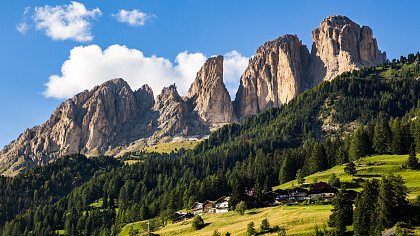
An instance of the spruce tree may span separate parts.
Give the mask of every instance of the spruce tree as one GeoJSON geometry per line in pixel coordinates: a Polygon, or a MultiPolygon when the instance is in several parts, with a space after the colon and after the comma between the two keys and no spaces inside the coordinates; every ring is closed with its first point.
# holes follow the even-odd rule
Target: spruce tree
{"type": "Polygon", "coordinates": [[[344,234],[346,230],[346,226],[348,226],[352,224],[353,216],[353,207],[352,202],[349,198],[346,193],[346,191],[343,186],[342,186],[340,190],[336,196],[335,197],[332,203],[333,205],[332,213],[329,218],[328,225],[335,228],[337,235],[342,235],[344,234]]]}
{"type": "Polygon", "coordinates": [[[392,226],[404,217],[407,210],[408,203],[406,198],[407,196],[407,190],[404,184],[404,182],[401,176],[396,176],[391,174],[383,177],[379,190],[377,209],[377,218],[378,222],[377,227],[377,232],[381,232],[382,230],[392,226]]]}
{"type": "Polygon", "coordinates": [[[389,152],[390,150],[391,132],[388,123],[383,120],[380,120],[375,126],[374,130],[373,141],[373,148],[376,153],[380,154],[384,154],[389,152]]]}
{"type": "Polygon", "coordinates": [[[397,117],[392,123],[391,128],[392,134],[392,138],[391,149],[393,154],[402,154],[403,152],[403,139],[401,131],[401,126],[400,121],[397,117]]]}
{"type": "Polygon", "coordinates": [[[300,170],[302,169],[299,169],[296,174],[296,179],[298,184],[301,185],[305,182],[304,175],[302,171],[300,170]]]}
{"type": "Polygon", "coordinates": [[[410,147],[409,155],[406,163],[408,168],[415,170],[419,168],[419,163],[418,159],[416,155],[415,149],[415,145],[413,142],[410,147]]]}
{"type": "Polygon", "coordinates": [[[367,140],[363,127],[359,127],[355,132],[352,137],[351,140],[349,152],[349,157],[351,161],[354,161],[366,156],[368,153],[367,140]]]}
{"type": "Polygon", "coordinates": [[[374,180],[370,181],[366,181],[362,193],[356,198],[355,202],[355,206],[353,218],[353,223],[354,235],[358,236],[373,235],[375,231],[376,227],[376,223],[375,218],[377,201],[378,197],[378,181],[374,179],[374,180]]]}
{"type": "Polygon", "coordinates": [[[312,174],[323,170],[327,168],[327,158],[325,149],[321,143],[317,142],[316,141],[312,148],[312,150],[309,156],[305,162],[305,167],[304,169],[306,174],[312,174]]]}
{"type": "Polygon", "coordinates": [[[279,173],[279,183],[282,184],[287,182],[293,179],[294,175],[294,164],[292,159],[289,155],[285,155],[285,156],[282,162],[279,173]]]}

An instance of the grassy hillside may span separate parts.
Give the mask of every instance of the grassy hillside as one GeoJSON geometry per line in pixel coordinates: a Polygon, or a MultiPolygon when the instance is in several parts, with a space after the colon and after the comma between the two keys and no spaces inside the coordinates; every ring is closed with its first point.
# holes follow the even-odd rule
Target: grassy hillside
{"type": "MultiPolygon", "coordinates": [[[[231,212],[218,214],[211,214],[203,215],[204,222],[209,224],[202,229],[197,231],[191,230],[191,225],[192,219],[174,224],[170,224],[153,233],[155,233],[163,236],[168,235],[207,235],[205,236],[211,235],[216,228],[221,233],[229,232],[233,235],[246,235],[247,224],[252,221],[254,221],[255,226],[258,230],[260,224],[263,219],[267,218],[271,226],[281,226],[286,228],[287,235],[311,235],[316,225],[321,226],[327,222],[332,207],[329,205],[315,205],[313,206],[280,206],[256,209],[249,210],[242,216],[235,212],[231,212]]],[[[121,236],[128,235],[131,226],[134,230],[142,228],[145,223],[143,222],[137,222],[125,226],[119,235],[121,236]]]]}
{"type": "MultiPolygon", "coordinates": [[[[420,195],[420,171],[417,171],[402,169],[401,166],[407,159],[408,155],[378,155],[374,156],[366,157],[354,163],[357,165],[357,174],[353,178],[344,172],[345,165],[340,165],[324,171],[316,173],[304,178],[306,183],[312,183],[314,180],[327,182],[332,173],[335,173],[340,179],[342,181],[350,183],[354,179],[360,179],[381,178],[382,175],[390,173],[397,174],[402,176],[409,191],[409,197],[412,199],[419,195],[420,195]]],[[[275,189],[281,188],[282,189],[290,188],[294,185],[298,185],[296,181],[291,181],[274,188],[275,189]]],[[[361,190],[361,186],[353,186],[353,190],[359,191],[361,190]]]]}
{"type": "MultiPolygon", "coordinates": [[[[214,229],[218,229],[220,233],[229,232],[235,235],[245,235],[247,224],[253,220],[257,229],[261,221],[266,217],[272,226],[278,225],[285,227],[287,231],[287,235],[311,235],[316,225],[321,226],[326,224],[332,208],[332,205],[309,205],[307,206],[279,206],[248,210],[246,214],[242,216],[235,212],[230,212],[222,214],[210,214],[202,216],[205,222],[210,224],[203,229],[195,232],[191,230],[191,220],[174,224],[170,224],[155,232],[160,235],[211,235],[214,229]]],[[[306,183],[312,183],[314,180],[327,182],[332,173],[336,174],[342,182],[347,182],[351,188],[357,191],[361,191],[361,186],[351,185],[352,179],[362,179],[381,178],[382,175],[390,173],[397,174],[402,176],[409,191],[409,198],[413,199],[420,194],[420,171],[407,170],[401,169],[401,165],[406,161],[408,155],[377,155],[364,158],[356,162],[358,172],[356,176],[352,177],[344,172],[345,164],[305,177],[306,183]]],[[[120,236],[128,235],[130,228],[142,231],[145,227],[145,221],[128,224],[121,230],[120,236]]],[[[291,181],[282,185],[275,187],[274,189],[280,188],[285,189],[297,185],[296,181],[291,181]]],[[[416,233],[420,229],[415,229],[416,233]]]]}
{"type": "Polygon", "coordinates": [[[190,140],[192,141],[186,140],[182,140],[184,141],[175,141],[167,143],[162,143],[158,144],[148,147],[145,148],[145,151],[148,152],[167,153],[171,153],[172,151],[176,152],[181,149],[193,149],[197,144],[201,142],[201,140],[190,140]]]}

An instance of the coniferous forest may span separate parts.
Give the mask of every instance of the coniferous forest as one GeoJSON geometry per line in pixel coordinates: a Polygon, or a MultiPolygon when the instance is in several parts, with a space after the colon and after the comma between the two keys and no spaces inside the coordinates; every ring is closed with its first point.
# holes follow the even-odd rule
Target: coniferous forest
{"type": "MultiPolygon", "coordinates": [[[[55,235],[60,231],[67,235],[117,235],[126,223],[150,219],[151,227],[158,227],[168,222],[177,210],[190,208],[193,203],[229,195],[232,209],[243,199],[245,189],[254,188],[256,200],[249,207],[260,207],[263,200],[263,193],[280,184],[293,180],[298,172],[305,176],[339,165],[352,162],[373,154],[413,154],[420,152],[420,57],[419,52],[382,65],[342,74],[330,82],[324,82],[305,92],[283,107],[271,109],[246,119],[243,123],[226,125],[213,133],[192,150],[182,150],[168,154],[148,153],[143,152],[129,153],[121,159],[139,159],[136,164],[129,165],[120,160],[110,157],[88,158],[82,155],[66,156],[46,166],[38,167],[14,177],[0,177],[0,221],[1,235],[55,235]]],[[[419,224],[419,203],[411,203],[406,199],[407,191],[400,176],[389,175],[363,184],[363,190],[353,204],[347,200],[344,189],[340,191],[333,203],[334,208],[328,224],[341,236],[346,225],[353,225],[354,235],[376,235],[399,222],[419,224]]],[[[416,158],[406,164],[411,168],[416,168],[416,158]]]]}

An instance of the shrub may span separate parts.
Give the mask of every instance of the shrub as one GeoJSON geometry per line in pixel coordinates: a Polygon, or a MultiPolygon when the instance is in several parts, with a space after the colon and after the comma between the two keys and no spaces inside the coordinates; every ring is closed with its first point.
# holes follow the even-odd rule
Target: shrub
{"type": "Polygon", "coordinates": [[[194,230],[198,230],[204,227],[204,222],[202,218],[200,218],[202,217],[198,215],[196,216],[195,216],[192,222],[192,229],[194,230]]]}

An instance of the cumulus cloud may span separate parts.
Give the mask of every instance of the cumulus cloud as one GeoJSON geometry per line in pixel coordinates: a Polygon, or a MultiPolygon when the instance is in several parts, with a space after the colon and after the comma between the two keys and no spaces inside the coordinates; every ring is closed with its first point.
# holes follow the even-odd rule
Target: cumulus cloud
{"type": "MultiPolygon", "coordinates": [[[[197,73],[206,60],[206,56],[201,53],[190,53],[186,51],[178,54],[174,62],[162,57],[154,56],[145,56],[140,50],[127,48],[126,46],[118,45],[113,45],[103,50],[96,45],[74,47],[71,51],[69,58],[63,64],[61,68],[61,75],[53,75],[49,77],[44,94],[47,97],[60,98],[68,98],[86,89],[90,89],[108,80],[115,78],[122,78],[127,81],[133,90],[137,89],[144,84],[150,85],[156,95],[160,93],[162,88],[171,84],[176,83],[180,94],[185,96],[189,87],[194,80],[197,73]]],[[[237,51],[233,51],[226,54],[225,65],[225,81],[231,86],[227,86],[233,99],[239,82],[240,75],[246,67],[243,62],[249,60],[242,56],[237,51]]]]}
{"type": "Polygon", "coordinates": [[[87,9],[84,4],[73,1],[68,5],[51,6],[47,5],[40,7],[35,7],[34,11],[33,19],[37,30],[43,30],[45,34],[54,40],[66,40],[68,39],[80,42],[84,42],[91,41],[93,38],[91,31],[92,20],[102,15],[101,9],[97,8],[90,10],[87,9]]]}
{"type": "Polygon", "coordinates": [[[137,9],[131,10],[126,10],[122,9],[118,13],[111,15],[114,17],[120,22],[122,23],[126,23],[131,26],[142,26],[146,24],[146,22],[156,17],[155,15],[146,13],[141,11],[137,9]]]}
{"type": "Polygon", "coordinates": [[[241,55],[240,53],[234,50],[230,52],[229,52],[224,55],[224,71],[223,75],[224,79],[224,82],[229,93],[231,97],[231,99],[234,99],[238,88],[240,83],[240,78],[243,73],[248,65],[249,58],[241,55]]]}

